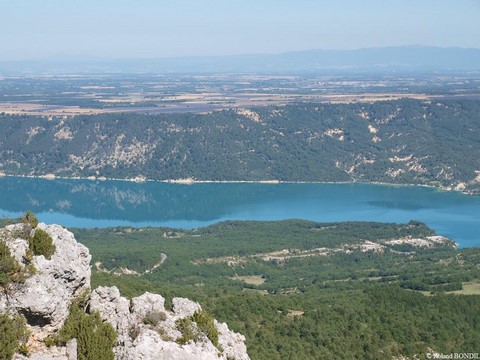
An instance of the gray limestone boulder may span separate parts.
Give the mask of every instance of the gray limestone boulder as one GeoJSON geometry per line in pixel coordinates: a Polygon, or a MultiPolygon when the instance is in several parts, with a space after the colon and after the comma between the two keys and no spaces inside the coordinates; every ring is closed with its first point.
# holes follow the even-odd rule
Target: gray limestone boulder
{"type": "Polygon", "coordinates": [[[181,298],[177,297],[177,298],[172,299],[172,304],[173,312],[177,318],[184,318],[190,316],[192,316],[196,311],[200,311],[201,310],[201,306],[197,303],[185,298],[181,298]]]}
{"type": "Polygon", "coordinates": [[[135,318],[135,321],[142,322],[149,313],[165,314],[165,309],[164,305],[166,300],[160,295],[147,292],[142,295],[138,297],[133,298],[131,302],[131,311],[135,318]]]}
{"type": "Polygon", "coordinates": [[[249,359],[246,349],[244,336],[230,331],[226,324],[215,323],[219,333],[219,343],[222,348],[216,348],[205,335],[200,333],[197,341],[190,341],[183,345],[175,342],[183,336],[177,327],[177,321],[191,316],[197,311],[202,311],[201,306],[197,303],[185,298],[176,298],[172,299],[173,311],[166,311],[164,305],[165,301],[162,296],[148,292],[138,297],[133,298],[130,303],[121,296],[117,288],[113,287],[99,287],[92,292],[90,303],[90,310],[99,312],[102,319],[110,323],[118,332],[118,338],[115,352],[117,360],[145,360],[164,359],[205,360],[232,359],[245,360],[249,359]],[[145,321],[147,314],[161,313],[155,324],[145,321]]]}
{"type": "MultiPolygon", "coordinates": [[[[12,285],[5,291],[0,294],[0,310],[7,311],[11,313],[21,313],[26,318],[28,326],[33,328],[33,332],[39,340],[60,328],[68,315],[71,304],[75,297],[89,288],[91,275],[90,264],[91,257],[87,248],[76,241],[72,233],[58,225],[47,225],[41,222],[34,231],[41,228],[51,236],[56,249],[49,261],[42,255],[33,257],[31,263],[36,271],[32,274],[27,275],[24,283],[17,283],[12,285]]],[[[25,256],[29,241],[16,236],[23,225],[18,224],[8,226],[0,230],[3,239],[21,266],[26,266],[25,256]]]]}
{"type": "Polygon", "coordinates": [[[122,333],[127,330],[130,322],[130,304],[128,300],[120,295],[118,288],[114,287],[99,287],[91,293],[89,306],[91,311],[98,311],[102,319],[108,322],[120,333],[122,333]]]}
{"type": "Polygon", "coordinates": [[[242,334],[236,333],[229,329],[226,323],[220,323],[216,320],[214,320],[215,325],[219,333],[219,338],[218,342],[223,349],[227,359],[248,360],[247,349],[245,343],[246,339],[242,334]]]}

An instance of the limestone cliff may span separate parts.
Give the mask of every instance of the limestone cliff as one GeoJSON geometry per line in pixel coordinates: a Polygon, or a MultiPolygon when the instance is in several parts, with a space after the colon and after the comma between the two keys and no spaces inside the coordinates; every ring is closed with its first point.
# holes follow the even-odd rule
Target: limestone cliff
{"type": "Polygon", "coordinates": [[[452,190],[480,194],[480,124],[479,120],[480,102],[467,99],[438,99],[434,101],[400,99],[391,101],[355,102],[347,104],[333,104],[306,102],[275,107],[270,106],[220,111],[202,114],[165,114],[155,116],[135,113],[64,117],[25,116],[20,122],[13,116],[4,116],[0,122],[0,172],[11,175],[78,177],[153,180],[186,179],[227,181],[238,180],[256,181],[273,179],[297,182],[360,182],[427,185],[452,190]]]}
{"type": "MultiPolygon", "coordinates": [[[[5,313],[10,315],[19,314],[25,318],[29,332],[27,344],[30,359],[39,360],[72,360],[77,358],[77,343],[75,338],[64,347],[46,346],[44,340],[57,333],[61,328],[68,316],[73,302],[80,294],[89,291],[91,274],[90,263],[91,257],[87,248],[76,241],[72,233],[58,225],[48,225],[41,223],[36,228],[31,230],[32,235],[38,228],[50,234],[56,250],[49,260],[42,255],[34,256],[28,254],[29,243],[25,238],[25,224],[10,225],[0,230],[0,241],[4,242],[25,273],[25,281],[11,283],[5,286],[0,293],[0,313],[5,313]]],[[[194,314],[200,314],[202,309],[199,304],[183,298],[174,298],[172,312],[164,308],[164,297],[156,294],[146,293],[129,301],[121,295],[116,287],[99,287],[91,292],[86,311],[99,313],[103,321],[110,323],[118,334],[114,350],[115,358],[119,360],[156,359],[232,359],[245,360],[249,359],[246,349],[244,336],[230,331],[227,325],[213,320],[216,337],[213,342],[202,329],[201,325],[196,323],[194,314]],[[186,340],[178,323],[183,320],[187,320],[194,336],[186,340]]],[[[22,355],[16,354],[13,359],[27,359],[22,355]]]]}

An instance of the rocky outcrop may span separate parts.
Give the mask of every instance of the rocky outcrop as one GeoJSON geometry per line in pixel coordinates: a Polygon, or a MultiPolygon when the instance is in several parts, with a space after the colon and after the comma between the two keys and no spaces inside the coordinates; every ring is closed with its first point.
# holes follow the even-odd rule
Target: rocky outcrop
{"type": "MultiPolygon", "coordinates": [[[[75,339],[71,340],[66,347],[46,347],[43,340],[59,331],[68,316],[73,301],[90,287],[90,263],[91,257],[87,248],[76,242],[72,233],[58,225],[47,225],[42,223],[30,232],[30,236],[39,228],[51,235],[56,250],[49,260],[42,255],[30,257],[28,253],[29,243],[25,238],[25,224],[10,225],[0,230],[0,237],[6,244],[26,275],[24,283],[12,283],[0,293],[0,313],[19,314],[24,316],[31,335],[27,343],[30,354],[28,359],[41,360],[73,360],[77,358],[77,344],[75,339]]],[[[211,359],[232,359],[245,360],[249,359],[246,349],[244,336],[231,331],[226,324],[212,321],[218,333],[218,341],[215,345],[192,319],[192,315],[202,310],[199,304],[184,298],[173,298],[171,311],[165,309],[165,300],[161,295],[146,293],[130,301],[122,296],[116,287],[99,287],[91,293],[87,309],[91,312],[98,312],[103,320],[111,324],[118,334],[114,352],[117,360],[182,359],[186,360],[211,359]],[[181,319],[187,319],[195,336],[191,339],[184,339],[181,329],[178,324],[181,319]]],[[[22,360],[28,358],[17,354],[13,359],[22,360]]]]}
{"type": "MultiPolygon", "coordinates": [[[[82,292],[89,288],[91,275],[90,264],[91,257],[87,248],[76,242],[72,233],[58,225],[48,225],[41,223],[36,227],[45,231],[51,236],[56,250],[49,261],[43,255],[33,256],[29,262],[33,273],[26,276],[25,282],[11,284],[7,290],[0,293],[0,311],[21,314],[25,317],[35,340],[42,340],[51,333],[59,330],[67,316],[73,299],[82,292]]],[[[24,269],[27,265],[27,257],[28,241],[20,237],[24,230],[24,224],[16,224],[0,229],[0,234],[16,259],[24,269]]]]}
{"type": "Polygon", "coordinates": [[[118,331],[118,341],[115,349],[116,359],[122,360],[151,359],[182,359],[187,360],[228,359],[249,360],[246,349],[244,336],[231,331],[226,324],[215,321],[214,323],[219,335],[217,348],[197,327],[198,335],[197,341],[190,341],[183,345],[176,342],[183,336],[177,325],[178,320],[189,318],[196,312],[202,310],[199,304],[184,298],[173,298],[172,303],[172,311],[167,311],[164,306],[165,298],[156,294],[146,293],[129,301],[120,295],[119,290],[114,287],[100,287],[92,292],[90,303],[90,310],[98,311],[103,319],[111,324],[118,331]]]}

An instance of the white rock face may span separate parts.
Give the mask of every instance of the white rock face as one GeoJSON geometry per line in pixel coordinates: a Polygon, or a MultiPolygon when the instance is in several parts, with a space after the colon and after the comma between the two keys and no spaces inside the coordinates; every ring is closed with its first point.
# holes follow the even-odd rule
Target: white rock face
{"type": "Polygon", "coordinates": [[[195,343],[191,342],[183,346],[171,341],[164,341],[155,331],[147,329],[145,330],[138,336],[126,357],[121,358],[127,360],[139,359],[148,360],[154,360],[158,359],[173,360],[179,359],[186,360],[203,360],[226,359],[226,356],[220,354],[219,352],[208,339],[204,339],[200,342],[195,343]]]}
{"type": "Polygon", "coordinates": [[[172,301],[173,309],[174,315],[175,313],[176,318],[183,318],[191,316],[197,311],[201,310],[201,308],[199,304],[188,299],[182,298],[174,298],[172,301]]]}
{"type": "MultiPolygon", "coordinates": [[[[28,276],[23,284],[14,284],[8,291],[0,293],[0,310],[21,313],[26,319],[37,339],[41,340],[50,333],[59,329],[68,315],[70,306],[75,297],[90,286],[90,280],[91,272],[89,264],[91,259],[88,249],[84,246],[76,242],[72,233],[58,225],[47,225],[42,223],[36,228],[46,231],[51,237],[57,249],[49,261],[43,256],[33,256],[32,264],[36,270],[35,274],[28,276]]],[[[18,224],[8,226],[0,231],[12,253],[21,265],[25,266],[24,256],[28,246],[28,241],[14,236],[23,225],[18,224]]]]}
{"type": "Polygon", "coordinates": [[[165,312],[165,299],[160,295],[147,292],[142,295],[138,297],[132,299],[131,303],[132,305],[132,313],[135,317],[135,322],[142,322],[143,320],[149,312],[165,312]]]}
{"type": "Polygon", "coordinates": [[[228,329],[227,323],[220,323],[215,320],[214,321],[217,329],[219,333],[219,343],[224,350],[225,355],[227,359],[238,359],[245,360],[249,359],[245,343],[245,337],[241,334],[233,332],[228,329]]]}
{"type": "Polygon", "coordinates": [[[103,319],[109,322],[117,331],[122,332],[126,330],[130,321],[129,301],[125,298],[121,297],[119,290],[115,287],[100,287],[92,292],[90,300],[90,309],[94,311],[98,311],[103,319]]]}
{"type": "Polygon", "coordinates": [[[182,298],[176,298],[172,299],[173,311],[166,311],[164,305],[165,301],[162,296],[146,292],[141,296],[132,299],[131,305],[126,298],[121,297],[117,287],[99,287],[91,293],[90,310],[99,312],[102,318],[114,326],[118,333],[117,347],[115,348],[116,360],[153,360],[160,359],[205,360],[232,359],[245,360],[249,359],[246,349],[244,336],[230,331],[226,324],[221,324],[215,321],[215,325],[219,332],[219,343],[224,351],[217,349],[205,335],[200,332],[198,342],[191,341],[183,346],[174,341],[183,336],[177,328],[176,321],[191,316],[197,311],[201,311],[201,307],[198,303],[182,298]],[[147,325],[142,322],[149,313],[158,313],[162,314],[156,326],[147,325]]]}

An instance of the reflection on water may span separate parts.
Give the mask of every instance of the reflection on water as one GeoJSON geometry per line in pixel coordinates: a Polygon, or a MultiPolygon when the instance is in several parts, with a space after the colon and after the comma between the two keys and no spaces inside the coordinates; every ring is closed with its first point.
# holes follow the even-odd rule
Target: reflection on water
{"type": "Polygon", "coordinates": [[[367,201],[367,204],[374,206],[390,209],[399,209],[403,210],[414,211],[427,208],[426,207],[426,205],[411,201],[367,201]]]}
{"type": "MultiPolygon", "coordinates": [[[[222,217],[227,209],[243,204],[259,201],[267,201],[275,198],[275,192],[269,191],[264,185],[254,184],[205,184],[183,185],[152,182],[138,183],[119,181],[59,180],[53,180],[22,178],[2,178],[0,182],[0,207],[9,212],[22,212],[27,208],[37,213],[52,212],[68,214],[81,218],[87,218],[100,220],[150,221],[155,222],[173,220],[194,220],[207,221],[222,217]]],[[[295,189],[291,188],[288,197],[295,197],[295,189]]]]}
{"type": "Polygon", "coordinates": [[[9,217],[18,216],[26,210],[31,210],[37,213],[42,220],[72,227],[98,227],[128,225],[135,226],[165,226],[193,228],[228,219],[274,220],[292,218],[300,218],[318,221],[365,221],[406,222],[413,219],[425,222],[440,233],[451,237],[464,246],[480,246],[480,198],[456,193],[447,193],[420,187],[400,187],[362,184],[286,184],[218,183],[185,185],[150,182],[136,183],[118,181],[50,180],[6,177],[0,179],[0,216],[9,217]]]}

